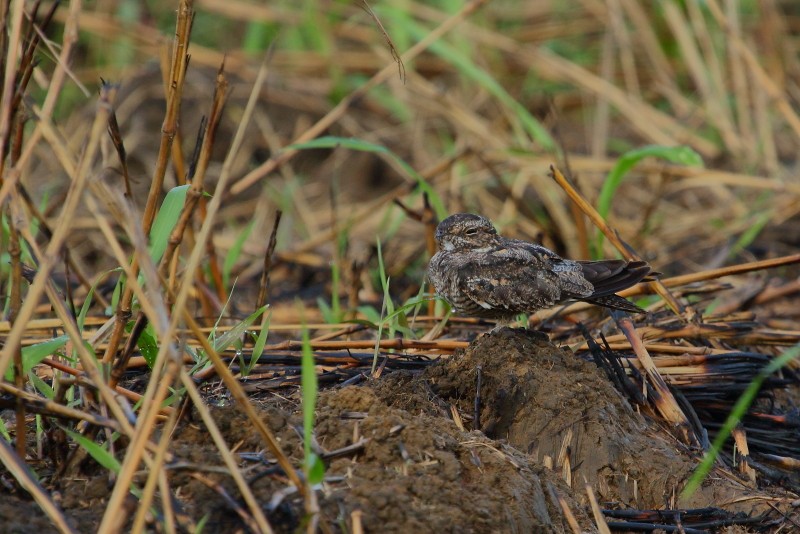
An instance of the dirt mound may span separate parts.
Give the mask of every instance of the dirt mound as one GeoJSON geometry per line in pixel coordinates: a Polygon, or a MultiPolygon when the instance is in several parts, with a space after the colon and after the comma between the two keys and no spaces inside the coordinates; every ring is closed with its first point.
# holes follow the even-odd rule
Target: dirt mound
{"type": "MultiPolygon", "coordinates": [[[[585,480],[593,487],[599,501],[615,506],[627,506],[639,509],[673,507],[679,504],[688,507],[718,505],[747,490],[735,481],[719,480],[707,483],[688,503],[676,503],[675,499],[696,465],[688,450],[676,441],[671,441],[656,427],[651,426],[621,395],[595,365],[553,345],[541,333],[506,328],[480,337],[462,353],[429,368],[419,377],[394,374],[375,387],[379,394],[389,405],[432,416],[446,414],[448,405],[455,405],[461,413],[474,414],[479,367],[481,376],[479,423],[483,434],[527,454],[535,464],[551,466],[567,479],[573,488],[582,488],[585,480]]],[[[587,505],[585,491],[575,491],[575,498],[587,505]]],[[[749,507],[734,506],[732,510],[752,512],[749,507]]]]}
{"type": "Polygon", "coordinates": [[[340,493],[341,504],[348,510],[359,509],[364,512],[364,524],[370,531],[393,532],[522,532],[568,530],[555,495],[565,495],[566,490],[553,473],[536,465],[517,451],[493,442],[480,434],[460,431],[451,420],[389,407],[368,388],[350,387],[324,395],[321,399],[317,437],[326,449],[336,449],[351,444],[356,425],[360,435],[369,439],[358,458],[337,460],[329,466],[328,474],[347,474],[347,489],[340,493]],[[357,422],[340,419],[341,415],[354,410],[367,412],[366,418],[357,422]]]}
{"type": "Polygon", "coordinates": [[[637,508],[659,508],[667,505],[695,466],[676,452],[675,445],[648,431],[644,419],[636,413],[596,366],[578,358],[568,350],[556,348],[537,334],[519,330],[503,329],[497,333],[479,338],[462,356],[429,370],[427,377],[442,398],[457,399],[466,410],[474,403],[477,366],[482,368],[481,407],[481,429],[488,437],[505,440],[514,447],[529,454],[537,463],[565,464],[568,455],[572,487],[581,487],[587,479],[603,501],[613,501],[637,508]],[[472,377],[468,383],[462,379],[465,375],[472,377]]]}

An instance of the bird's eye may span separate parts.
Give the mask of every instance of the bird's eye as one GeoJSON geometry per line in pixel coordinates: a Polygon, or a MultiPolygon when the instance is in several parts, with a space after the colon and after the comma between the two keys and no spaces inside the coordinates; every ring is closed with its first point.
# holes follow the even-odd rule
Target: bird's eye
{"type": "Polygon", "coordinates": [[[478,233],[478,229],[476,228],[471,228],[466,230],[465,234],[469,236],[475,235],[478,233]]]}

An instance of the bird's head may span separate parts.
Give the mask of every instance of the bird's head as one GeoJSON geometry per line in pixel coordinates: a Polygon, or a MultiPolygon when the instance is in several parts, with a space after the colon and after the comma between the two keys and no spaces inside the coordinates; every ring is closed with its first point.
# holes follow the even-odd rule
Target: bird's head
{"type": "Polygon", "coordinates": [[[474,214],[460,213],[449,216],[440,223],[436,230],[435,237],[440,249],[445,251],[460,250],[474,250],[489,246],[497,239],[497,231],[487,218],[474,214]]]}

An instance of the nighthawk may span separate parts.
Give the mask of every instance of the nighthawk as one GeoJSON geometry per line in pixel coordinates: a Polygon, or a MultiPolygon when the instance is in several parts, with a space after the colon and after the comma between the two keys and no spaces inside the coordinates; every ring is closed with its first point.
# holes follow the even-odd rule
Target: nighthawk
{"type": "Polygon", "coordinates": [[[500,236],[488,218],[472,214],[461,213],[449,216],[438,225],[435,236],[440,249],[429,262],[428,275],[438,295],[448,301],[456,313],[498,321],[498,326],[509,323],[521,313],[530,313],[572,300],[581,300],[605,307],[641,314],[642,309],[615,293],[648,278],[652,268],[645,262],[620,260],[576,261],[561,258],[552,251],[540,245],[500,236]]]}

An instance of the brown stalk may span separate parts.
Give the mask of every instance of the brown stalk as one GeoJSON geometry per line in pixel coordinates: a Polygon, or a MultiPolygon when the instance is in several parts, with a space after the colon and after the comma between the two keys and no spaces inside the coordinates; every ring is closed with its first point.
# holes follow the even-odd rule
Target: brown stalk
{"type": "Polygon", "coordinates": [[[749,465],[749,446],[747,441],[746,432],[741,423],[732,430],[733,439],[740,455],[738,458],[739,462],[738,467],[739,472],[745,475],[749,479],[751,487],[756,487],[756,471],[749,465]]]}
{"type": "MultiPolygon", "coordinates": [[[[800,253],[787,256],[751,262],[717,269],[713,269],[659,280],[665,287],[672,288],[714,279],[793,264],[800,263],[800,253]]],[[[594,306],[587,303],[579,302],[558,310],[545,310],[536,313],[532,320],[535,324],[557,314],[570,314],[590,309],[594,306]]],[[[619,296],[628,297],[650,294],[654,293],[649,283],[637,285],[619,292],[619,296]]]]}
{"type": "MultiPolygon", "coordinates": [[[[595,106],[592,123],[591,150],[591,156],[594,158],[602,158],[607,155],[607,151],[609,139],[610,121],[610,103],[602,95],[598,95],[595,106]]],[[[614,72],[614,39],[611,31],[606,30],[603,41],[603,45],[600,58],[599,73],[600,77],[607,82],[613,80],[614,72]]],[[[589,257],[588,242],[584,257],[589,257]]],[[[571,169],[567,166],[567,170],[571,175],[576,176],[571,169]]]]}
{"type": "Polygon", "coordinates": [[[731,44],[736,47],[750,70],[753,77],[781,113],[798,138],[800,135],[800,118],[787,98],[786,94],[773,80],[760,64],[756,56],[737,34],[733,32],[730,24],[718,4],[716,0],[708,0],[706,7],[726,34],[731,44]]]}
{"type": "MultiPolygon", "coordinates": [[[[135,517],[130,532],[135,533],[143,532],[144,527],[145,515],[149,512],[154,493],[156,488],[156,484],[162,482],[161,475],[165,474],[163,465],[168,453],[168,446],[170,442],[178,420],[179,410],[173,410],[170,414],[162,429],[155,455],[151,464],[147,479],[139,500],[135,517]]],[[[165,480],[162,485],[162,491],[168,488],[165,480]]],[[[171,491],[165,491],[164,493],[171,495],[171,491]]]]}
{"type": "MultiPolygon", "coordinates": [[[[224,302],[227,298],[225,291],[223,276],[212,238],[205,242],[206,256],[213,287],[216,291],[216,297],[220,302],[224,302]]],[[[201,221],[206,219],[208,198],[202,197],[199,201],[199,218],[201,221]]]]}
{"type": "Polygon", "coordinates": [[[143,226],[144,234],[148,233],[155,217],[157,202],[160,195],[173,141],[177,131],[177,125],[185,75],[189,60],[188,50],[191,31],[194,15],[193,2],[189,0],[181,0],[178,8],[175,38],[173,45],[171,65],[167,87],[167,104],[158,156],[143,216],[143,226]]]}
{"type": "MultiPolygon", "coordinates": [[[[22,274],[21,251],[18,231],[13,217],[7,217],[9,232],[9,239],[8,252],[11,259],[11,279],[10,302],[8,318],[11,326],[13,327],[22,303],[22,274]]],[[[17,396],[16,415],[16,446],[17,454],[23,459],[26,455],[26,437],[25,406],[21,398],[17,396]]],[[[13,355],[14,379],[16,387],[21,391],[25,389],[25,376],[23,368],[21,346],[15,350],[13,355]]]]}
{"type": "MultiPolygon", "coordinates": [[[[552,52],[544,47],[522,45],[512,38],[495,31],[488,30],[466,21],[465,25],[471,37],[482,43],[513,54],[521,63],[531,68],[547,79],[573,83],[608,100],[620,114],[627,118],[636,129],[654,143],[672,145],[679,143],[688,143],[705,157],[716,157],[719,153],[719,148],[713,143],[696,134],[678,120],[667,114],[645,103],[630,98],[626,92],[588,70],[552,52]]],[[[444,15],[439,11],[416,2],[414,6],[415,14],[430,20],[440,20],[444,15]]]]}
{"type": "Polygon", "coordinates": [[[106,427],[116,431],[120,431],[120,426],[115,420],[66,406],[35,395],[5,382],[0,381],[0,390],[12,395],[26,404],[27,408],[34,413],[55,417],[85,421],[93,425],[106,427]]]}
{"type": "MultiPolygon", "coordinates": [[[[5,74],[7,78],[5,82],[2,105],[2,122],[0,126],[0,185],[4,182],[2,177],[10,140],[13,140],[14,152],[11,156],[12,161],[17,157],[22,136],[22,114],[19,109],[21,94],[13,94],[11,84],[18,75],[22,78],[22,82],[16,85],[24,87],[29,79],[31,70],[32,56],[29,45],[18,66],[11,50],[2,50],[8,54],[5,74]]],[[[9,229],[8,250],[11,261],[11,284],[9,314],[9,321],[13,329],[22,305],[22,274],[21,251],[19,235],[13,216],[7,217],[9,229]]],[[[27,440],[26,407],[21,397],[16,397],[15,407],[16,449],[19,458],[26,458],[27,440]]],[[[13,356],[14,383],[19,390],[24,390],[26,378],[23,367],[21,346],[19,345],[13,349],[13,356]]],[[[14,29],[16,32],[10,48],[16,49],[21,37],[20,34],[21,18],[14,29]]],[[[21,1],[16,7],[15,14],[20,15],[22,11],[21,1]]],[[[25,89],[19,88],[20,93],[25,89]]]]}
{"type": "Polygon", "coordinates": [[[11,28],[8,41],[9,45],[6,50],[5,69],[2,90],[2,99],[0,103],[0,147],[5,151],[12,131],[14,114],[13,104],[16,99],[15,86],[19,72],[18,57],[19,52],[22,48],[22,27],[24,15],[24,2],[18,1],[12,3],[10,15],[11,28]]]}
{"type": "Polygon", "coordinates": [[[719,71],[719,63],[713,50],[705,42],[704,37],[707,33],[707,29],[699,28],[701,18],[691,6],[692,2],[688,2],[691,20],[691,24],[686,20],[677,4],[671,3],[664,5],[665,18],[680,47],[684,59],[690,73],[704,100],[706,120],[713,125],[719,131],[728,151],[735,153],[740,153],[742,143],[733,127],[729,111],[725,104],[727,96],[721,84],[721,75],[719,71]],[[706,56],[701,53],[699,46],[703,48],[706,56]],[[695,42],[695,35],[699,42],[695,42]]]}
{"type": "Polygon", "coordinates": [[[592,489],[591,485],[586,481],[585,488],[598,531],[601,534],[611,534],[610,528],[608,526],[603,515],[597,500],[592,489]]]}
{"type": "MultiPolygon", "coordinates": [[[[46,239],[50,239],[52,235],[52,230],[45,216],[41,212],[32,199],[26,188],[22,184],[18,184],[18,191],[28,211],[38,222],[40,231],[46,239]]],[[[65,249],[64,254],[65,270],[74,274],[80,284],[88,291],[92,286],[82,267],[75,261],[69,249],[65,249]]],[[[111,305],[101,293],[95,292],[94,297],[102,307],[106,308],[111,305]]]]}
{"type": "Polygon", "coordinates": [[[131,185],[131,181],[129,173],[127,155],[122,136],[120,130],[116,115],[116,111],[113,108],[109,116],[108,128],[108,132],[117,154],[121,166],[123,181],[125,188],[125,196],[129,202],[134,202],[131,185]]]}
{"type": "Polygon", "coordinates": [[[278,442],[253,407],[241,385],[228,368],[226,364],[201,332],[199,326],[187,310],[184,315],[187,325],[195,334],[196,339],[200,342],[206,354],[211,361],[219,376],[245,413],[259,432],[270,451],[276,458],[278,463],[302,495],[306,487],[300,479],[291,463],[282,450],[278,442]]]}
{"type": "MultiPolygon", "coordinates": [[[[746,163],[753,166],[758,160],[758,147],[763,146],[765,151],[771,150],[764,143],[772,143],[772,138],[756,140],[754,133],[756,129],[751,110],[748,80],[745,71],[745,64],[737,47],[727,47],[727,58],[730,71],[731,83],[734,95],[733,102],[738,129],[738,133],[742,141],[742,147],[746,163]]],[[[731,32],[741,39],[741,25],[735,2],[726,1],[727,15],[731,23],[731,32]]]]}
{"type": "MultiPolygon", "coordinates": [[[[378,349],[390,349],[453,350],[467,347],[469,343],[464,341],[445,340],[431,341],[426,341],[399,338],[379,340],[378,349]]],[[[311,341],[311,350],[363,349],[376,348],[375,340],[346,340],[344,341],[311,341]]],[[[303,345],[301,341],[292,340],[265,346],[265,351],[280,350],[301,350],[303,345]]]]}
{"type": "Polygon", "coordinates": [[[681,95],[675,82],[677,78],[669,60],[666,56],[658,37],[645,11],[645,6],[636,0],[621,0],[621,5],[635,30],[634,37],[645,52],[645,56],[650,62],[652,70],[659,85],[663,86],[668,89],[663,92],[679,116],[684,115],[687,105],[684,98],[676,99],[670,95],[681,95]]]}
{"type": "Polygon", "coordinates": [[[634,48],[630,32],[627,28],[621,6],[620,0],[606,0],[608,5],[608,16],[610,23],[620,54],[620,62],[628,94],[634,99],[641,100],[641,90],[640,83],[638,79],[636,65],[634,55],[634,48]]]}
{"type": "MultiPolygon", "coordinates": [[[[713,279],[783,266],[800,263],[800,253],[781,257],[756,261],[714,269],[668,278],[660,281],[668,287],[675,287],[713,279]]],[[[620,293],[624,296],[638,295],[647,293],[647,287],[640,284],[620,293]]]]}
{"type": "MultiPolygon", "coordinates": [[[[158,408],[166,398],[170,388],[182,370],[182,364],[171,356],[157,371],[163,370],[163,374],[155,374],[158,367],[154,366],[153,377],[158,376],[158,380],[151,379],[142,402],[142,408],[124,458],[99,528],[97,533],[108,533],[116,531],[114,527],[117,523],[117,515],[122,506],[122,502],[129,491],[136,471],[143,456],[145,444],[149,442],[150,433],[154,430],[158,408]]],[[[178,350],[167,341],[163,341],[161,352],[166,353],[168,349],[173,355],[178,350]]]]}
{"type": "MultiPolygon", "coordinates": [[[[229,449],[211,413],[199,392],[194,381],[185,369],[181,368],[181,381],[204,422],[228,469],[250,510],[261,532],[271,534],[272,530],[263,512],[261,505],[252,492],[239,467],[238,462],[229,449]]],[[[269,436],[267,443],[273,455],[277,452],[276,458],[279,464],[286,469],[285,464],[287,464],[290,470],[286,472],[287,476],[298,489],[300,494],[304,496],[305,488],[288,459],[282,452],[279,445],[255,411],[246,395],[242,392],[243,398],[235,395],[246,411],[251,421],[257,423],[257,428],[264,437],[269,436]]],[[[190,314],[186,311],[185,318],[191,318],[190,314]]]]}
{"type": "MultiPolygon", "coordinates": [[[[167,86],[167,104],[156,166],[153,174],[142,220],[143,233],[147,236],[152,226],[156,212],[156,204],[160,196],[173,142],[176,132],[185,75],[189,59],[188,52],[189,40],[194,14],[192,0],[181,0],[178,11],[169,82],[167,86]]],[[[133,292],[127,282],[115,313],[117,321],[110,337],[107,349],[103,357],[103,363],[110,363],[117,351],[123,336],[125,326],[131,315],[133,292]]],[[[132,267],[135,276],[138,272],[139,266],[134,259],[132,267]]]]}
{"type": "MultiPolygon", "coordinates": [[[[60,371],[75,377],[77,383],[83,387],[95,388],[94,384],[90,381],[83,377],[81,371],[83,367],[79,364],[76,369],[46,357],[41,363],[42,363],[60,371]]],[[[120,386],[116,386],[113,391],[133,403],[137,403],[141,401],[143,397],[139,394],[124,388],[120,386]]],[[[162,415],[168,415],[175,409],[167,406],[162,408],[162,415]]]]}
{"type": "MultiPolygon", "coordinates": [[[[600,215],[567,180],[555,166],[551,165],[552,176],[572,200],[589,218],[596,227],[600,229],[607,238],[627,260],[641,260],[641,258],[621,241],[616,231],[611,228],[600,215]]],[[[653,282],[648,283],[664,300],[677,316],[682,314],[682,307],[661,282],[657,280],[653,282]]]]}
{"type": "MultiPolygon", "coordinates": [[[[105,383],[101,373],[96,364],[96,355],[92,354],[83,342],[79,331],[73,317],[64,303],[63,299],[52,282],[48,279],[44,283],[47,296],[53,307],[54,311],[61,321],[65,332],[72,342],[85,372],[98,391],[101,397],[111,411],[121,428],[121,434],[130,435],[133,431],[124,412],[115,398],[113,393],[105,383]]],[[[32,248],[36,248],[36,244],[32,237],[23,232],[23,236],[32,248]]]]}
{"type": "Polygon", "coordinates": [[[273,256],[277,240],[277,233],[282,215],[282,211],[277,209],[275,216],[267,247],[264,255],[263,268],[259,284],[259,291],[256,302],[256,309],[259,309],[268,303],[270,284],[270,276],[272,268],[273,256]]]}
{"type": "Polygon", "coordinates": [[[618,325],[629,341],[633,350],[642,366],[657,395],[653,400],[656,408],[664,418],[679,430],[681,442],[691,445],[697,445],[699,441],[692,431],[691,425],[672,394],[649,354],[630,318],[626,316],[617,321],[618,325]]]}
{"type": "MultiPolygon", "coordinates": [[[[159,267],[159,273],[162,277],[166,277],[168,267],[182,240],[199,200],[203,195],[203,186],[206,173],[211,157],[215,136],[226,100],[228,91],[228,83],[224,73],[224,64],[218,70],[212,106],[195,174],[192,178],[191,185],[187,191],[185,202],[177,223],[170,235],[167,246],[159,267]]],[[[174,290],[172,283],[169,290],[174,290]]]]}
{"type": "MultiPolygon", "coordinates": [[[[102,91],[95,119],[89,139],[76,169],[71,174],[73,178],[56,228],[44,254],[40,254],[41,261],[36,275],[26,297],[19,311],[18,322],[10,330],[4,347],[0,355],[0,373],[4,373],[13,353],[20,345],[27,321],[31,318],[39,299],[45,291],[53,270],[69,234],[89,175],[89,167],[99,146],[101,132],[107,120],[107,114],[114,96],[113,91],[102,91]]],[[[80,335],[75,338],[80,344],[80,335]]]]}

